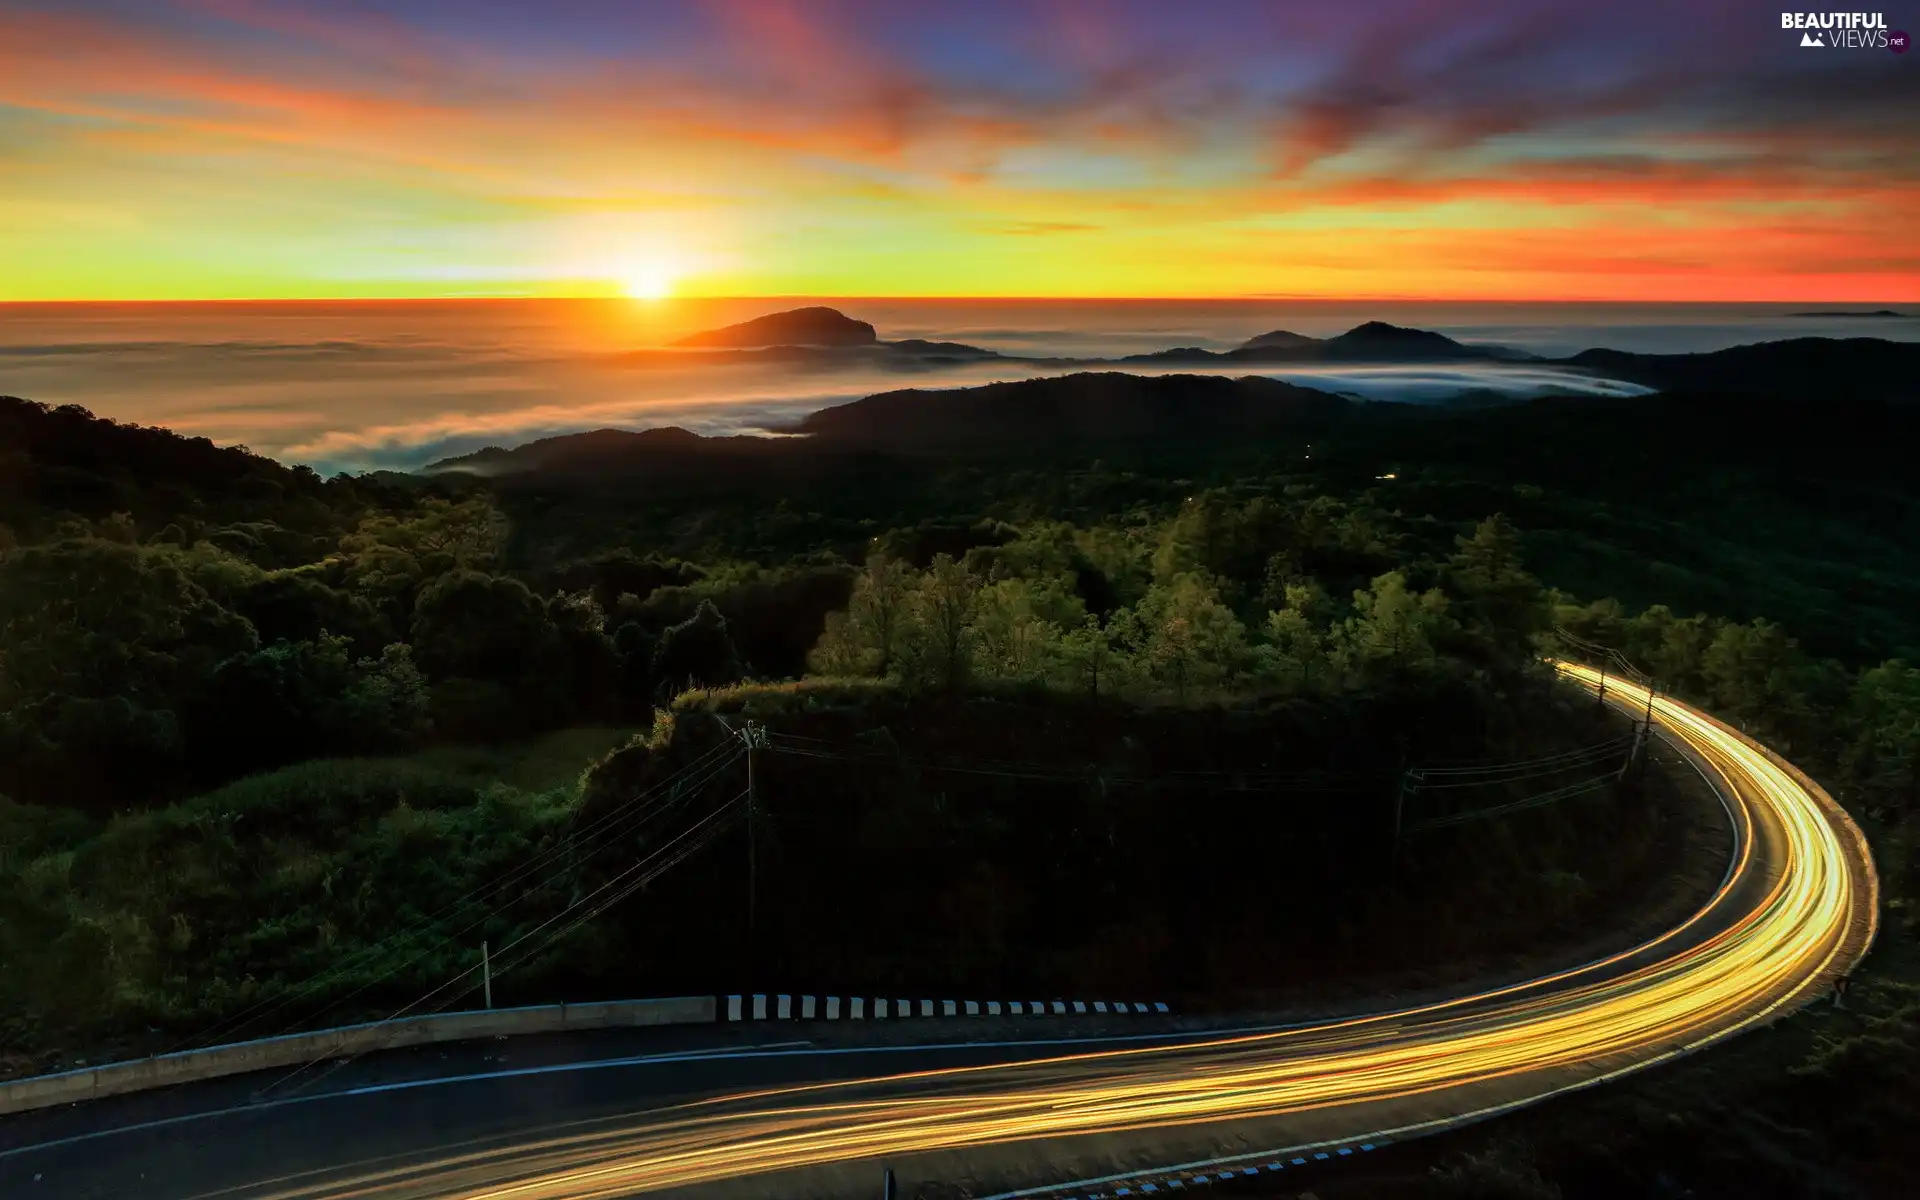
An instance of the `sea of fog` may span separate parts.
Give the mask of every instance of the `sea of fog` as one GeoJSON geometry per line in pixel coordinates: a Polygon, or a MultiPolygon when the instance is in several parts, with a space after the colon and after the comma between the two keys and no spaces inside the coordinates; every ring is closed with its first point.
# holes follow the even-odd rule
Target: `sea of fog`
{"type": "MultiPolygon", "coordinates": [[[[875,325],[883,339],[952,340],[1023,356],[1111,357],[1181,346],[1225,349],[1275,328],[1324,337],[1371,319],[1434,330],[1458,339],[1559,356],[1596,346],[1651,352],[1703,351],[1756,341],[1811,335],[1920,339],[1920,320],[1794,316],[1796,311],[1879,306],[1340,303],[1293,301],[1006,301],[878,299],[754,300],[615,301],[611,300],[493,300],[175,304],[0,304],[0,394],[86,407],[105,417],[177,429],[327,471],[416,467],[440,457],[592,428],[678,425],[702,433],[756,432],[824,406],[895,388],[965,386],[1040,374],[1032,365],[989,362],[907,370],[871,364],[794,365],[669,363],[628,353],[708,328],[807,303],[825,303],[875,325]]],[[[1257,373],[1368,399],[1431,402],[1474,388],[1510,393],[1639,390],[1545,364],[1468,364],[1453,366],[1285,367],[1257,373]]]]}

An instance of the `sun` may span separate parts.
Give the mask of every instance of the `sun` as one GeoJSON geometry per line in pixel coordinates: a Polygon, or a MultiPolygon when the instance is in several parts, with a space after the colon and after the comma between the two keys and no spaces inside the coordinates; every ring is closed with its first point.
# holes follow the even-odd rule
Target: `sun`
{"type": "Polygon", "coordinates": [[[661,264],[639,264],[628,270],[619,281],[624,294],[632,299],[657,300],[668,298],[672,293],[675,282],[671,271],[661,264]]]}

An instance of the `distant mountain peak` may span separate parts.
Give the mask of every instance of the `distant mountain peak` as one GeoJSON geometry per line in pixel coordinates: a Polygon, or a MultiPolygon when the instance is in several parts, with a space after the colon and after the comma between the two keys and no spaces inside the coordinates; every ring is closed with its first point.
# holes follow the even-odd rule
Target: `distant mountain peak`
{"type": "Polygon", "coordinates": [[[536,439],[510,449],[491,446],[472,453],[435,461],[419,469],[422,475],[463,472],[486,474],[526,470],[551,465],[563,459],[641,451],[667,451],[697,449],[712,441],[677,425],[634,430],[609,427],[536,439]]]}
{"type": "Polygon", "coordinates": [[[679,340],[676,345],[687,347],[725,347],[740,348],[782,346],[869,346],[878,343],[877,331],[871,324],[851,318],[828,306],[810,306],[770,314],[718,329],[700,332],[679,340]]]}
{"type": "Polygon", "coordinates": [[[914,338],[886,343],[887,348],[898,353],[921,356],[1001,357],[999,352],[962,343],[914,338]]]}
{"type": "Polygon", "coordinates": [[[1374,320],[1363,323],[1329,340],[1333,341],[1354,340],[1394,341],[1412,343],[1442,343],[1460,345],[1454,340],[1436,332],[1394,325],[1383,321],[1374,320]]]}
{"type": "Polygon", "coordinates": [[[1489,352],[1466,346],[1442,334],[1430,331],[1398,326],[1380,321],[1368,321],[1330,339],[1325,343],[1328,349],[1338,355],[1362,355],[1409,359],[1416,358],[1442,358],[1487,357],[1489,352]]]}
{"type": "Polygon", "coordinates": [[[1320,344],[1321,339],[1284,330],[1275,330],[1252,337],[1241,344],[1240,349],[1302,348],[1320,344]]]}
{"type": "Polygon", "coordinates": [[[784,431],[810,435],[815,444],[914,454],[944,454],[962,449],[1017,448],[1024,452],[1044,446],[1258,437],[1338,420],[1353,406],[1326,392],[1255,375],[1236,378],[1215,374],[1133,374],[1117,371],[1092,371],[953,389],[908,389],[882,393],[814,412],[784,431]]]}
{"type": "Polygon", "coordinates": [[[1332,338],[1320,339],[1280,329],[1252,338],[1230,353],[1232,357],[1258,362],[1323,361],[1351,362],[1372,361],[1410,361],[1500,357],[1496,348],[1469,347],[1439,333],[1370,320],[1332,338]]]}

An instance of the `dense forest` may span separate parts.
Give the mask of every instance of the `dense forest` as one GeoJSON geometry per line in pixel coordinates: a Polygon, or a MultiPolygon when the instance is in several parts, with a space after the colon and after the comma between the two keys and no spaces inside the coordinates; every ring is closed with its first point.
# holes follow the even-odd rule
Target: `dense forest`
{"type": "MultiPolygon", "coordinates": [[[[746,986],[1135,987],[1200,961],[1180,987],[1197,1003],[1258,998],[1385,966],[1437,981],[1447,967],[1567,938],[1688,871],[1686,797],[1657,771],[1465,830],[1394,839],[1401,770],[1413,764],[1522,762],[1607,745],[1625,726],[1557,688],[1543,662],[1559,628],[1603,645],[1796,758],[1870,825],[1894,912],[1860,1023],[1803,1052],[1806,1087],[1904,1087],[1920,1065],[1907,910],[1920,782],[1920,494],[1902,454],[1916,428],[1912,409],[1695,396],[1549,400],[1483,410],[1314,405],[1245,437],[1173,437],[1150,421],[1127,437],[984,440],[961,455],[869,436],[814,449],[599,436],[483,458],[487,469],[326,479],[246,452],[19,400],[0,400],[0,1047],[18,1071],[197,1037],[269,1034],[297,1021],[377,1014],[465,970],[481,936],[506,945],[594,898],[595,919],[530,945],[501,983],[509,1000],[746,986]],[[763,725],[757,915],[741,907],[739,730],[745,718],[763,725]],[[1223,847],[1287,846],[1285,877],[1175,868],[1223,847]],[[614,859],[678,862],[684,836],[701,856],[632,884],[614,859]],[[1285,938],[1293,953],[1250,972],[1232,948],[1285,938]],[[635,798],[669,796],[682,814],[628,821],[635,798]],[[876,912],[825,937],[831,913],[876,912]]],[[[1555,1153],[1502,1142],[1469,1148],[1433,1185],[1555,1195],[1555,1153]]],[[[1495,772],[1473,803],[1496,807],[1520,793],[1495,772]]]]}

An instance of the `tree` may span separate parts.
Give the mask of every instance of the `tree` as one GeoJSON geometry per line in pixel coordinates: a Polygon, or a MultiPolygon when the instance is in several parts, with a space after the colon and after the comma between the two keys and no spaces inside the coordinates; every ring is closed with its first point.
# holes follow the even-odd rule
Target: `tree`
{"type": "Polygon", "coordinates": [[[1682,694],[1697,694],[1704,689],[1704,665],[1707,649],[1716,635],[1711,623],[1704,616],[1678,617],[1666,605],[1655,605],[1625,624],[1628,657],[1651,674],[1661,687],[1682,694]]]}
{"type": "Polygon", "coordinates": [[[1165,527],[1153,558],[1154,577],[1158,580],[1169,583],[1180,575],[1198,572],[1212,574],[1221,573],[1235,548],[1239,515],[1221,492],[1207,490],[1187,499],[1180,511],[1165,527]]]}
{"type": "Polygon", "coordinates": [[[1288,606],[1287,595],[1289,587],[1303,582],[1299,561],[1293,553],[1283,551],[1270,554],[1263,569],[1261,586],[1258,597],[1260,603],[1270,611],[1282,610],[1288,606]]]}
{"type": "Polygon", "coordinates": [[[1188,690],[1201,670],[1202,662],[1193,623],[1187,616],[1175,614],[1155,623],[1142,658],[1153,678],[1172,686],[1176,700],[1184,704],[1188,690]]]}
{"type": "Polygon", "coordinates": [[[365,518],[356,532],[343,539],[340,548],[355,556],[382,547],[397,549],[412,557],[423,574],[431,575],[456,569],[484,570],[496,564],[508,532],[506,519],[493,505],[490,497],[481,493],[455,503],[437,496],[426,499],[411,513],[395,514],[383,512],[365,518]]]}
{"type": "Polygon", "coordinates": [[[1007,575],[1029,578],[1070,577],[1082,565],[1083,557],[1076,541],[1076,531],[1072,525],[1062,521],[1040,520],[1023,527],[1018,538],[997,550],[994,560],[1007,575]]]}
{"type": "Polygon", "coordinates": [[[190,560],[174,545],[145,546],[87,535],[12,550],[0,556],[0,788],[21,799],[101,809],[125,805],[178,778],[184,761],[180,713],[182,702],[202,689],[220,661],[258,645],[252,625],[217,602],[193,577],[190,560]]]}
{"type": "Polygon", "coordinates": [[[430,695],[424,675],[414,663],[409,645],[395,642],[383,648],[379,658],[361,658],[356,664],[356,680],[347,692],[343,705],[353,726],[366,743],[389,749],[409,745],[430,731],[429,709],[430,695]]]}
{"type": "Polygon", "coordinates": [[[1701,657],[1701,674],[1710,699],[1722,713],[1747,726],[1766,721],[1775,729],[1785,731],[1800,715],[1805,699],[1795,686],[1795,675],[1802,662],[1796,643],[1779,626],[1760,618],[1748,624],[1725,623],[1719,627],[1701,657]]]}
{"type": "MultiPolygon", "coordinates": [[[[848,612],[847,631],[858,645],[871,652],[870,673],[884,676],[891,670],[898,643],[916,582],[912,571],[901,561],[881,554],[869,558],[865,569],[856,581],[848,612]]],[[[864,669],[856,669],[853,673],[869,673],[864,669]]]]}
{"type": "Polygon", "coordinates": [[[975,635],[972,626],[982,581],[976,573],[944,552],[935,556],[929,569],[922,575],[912,597],[911,635],[902,647],[909,677],[918,683],[954,691],[962,687],[971,675],[975,635]]]}
{"type": "Polygon", "coordinates": [[[815,674],[833,677],[859,676],[871,673],[872,661],[868,649],[857,633],[849,613],[836,611],[828,614],[822,634],[808,658],[809,669],[815,674]]]}
{"type": "Polygon", "coordinates": [[[323,635],[319,641],[280,642],[226,659],[214,672],[203,700],[195,705],[190,730],[193,742],[206,750],[208,774],[221,779],[262,770],[315,755],[348,749],[337,706],[354,680],[347,638],[323,635]]]}
{"type": "Polygon", "coordinates": [[[411,644],[422,666],[435,678],[460,677],[493,681],[512,687],[525,681],[538,670],[556,666],[558,642],[544,603],[520,581],[462,569],[443,574],[422,590],[413,615],[411,644]]]}
{"type": "Polygon", "coordinates": [[[175,709],[146,707],[125,696],[88,697],[54,692],[0,710],[0,787],[27,802],[67,806],[95,812],[107,812],[139,802],[179,778],[183,745],[175,709]]]}
{"type": "Polygon", "coordinates": [[[242,618],[218,604],[190,575],[187,562],[175,547],[137,545],[82,536],[19,549],[0,557],[0,703],[57,693],[87,696],[124,695],[140,703],[159,703],[188,689],[226,655],[258,644],[254,628],[242,618]]]}
{"type": "Polygon", "coordinates": [[[1228,687],[1240,679],[1251,658],[1244,626],[1220,598],[1217,587],[1204,576],[1184,574],[1164,583],[1155,584],[1136,607],[1134,658],[1150,677],[1173,688],[1177,699],[1184,700],[1191,686],[1228,687]]]}
{"type": "Polygon", "coordinates": [[[546,614],[558,640],[565,673],[563,685],[566,705],[576,715],[602,714],[608,710],[619,687],[622,667],[611,638],[607,635],[605,614],[590,588],[574,592],[557,592],[546,601],[546,614]]]}
{"type": "Polygon", "coordinates": [[[1075,590],[1089,609],[1104,619],[1123,606],[1137,601],[1151,582],[1150,548],[1137,531],[1120,529],[1109,525],[1100,525],[1077,532],[1074,540],[1080,562],[1075,569],[1075,590]]]}
{"type": "Polygon", "coordinates": [[[1326,603],[1325,595],[1316,582],[1289,584],[1282,591],[1285,607],[1269,612],[1267,634],[1283,675],[1295,681],[1301,692],[1313,692],[1317,679],[1324,683],[1328,665],[1327,635],[1319,622],[1326,603]]]}
{"type": "Polygon", "coordinates": [[[1532,639],[1549,625],[1546,594],[1538,580],[1523,568],[1521,537],[1504,515],[1497,513],[1480,522],[1472,535],[1456,538],[1458,549],[1448,562],[1448,579],[1456,595],[1462,598],[1469,629],[1503,667],[1514,670],[1532,666],[1537,658],[1532,639]]]}
{"type": "Polygon", "coordinates": [[[325,631],[351,637],[356,645],[371,651],[392,641],[393,628],[367,598],[329,586],[312,567],[261,573],[244,579],[228,603],[255,626],[262,642],[313,640],[325,631]]]}
{"type": "Polygon", "coordinates": [[[565,570],[560,585],[572,591],[589,586],[603,610],[614,610],[624,596],[631,596],[636,605],[661,587],[693,585],[706,577],[706,572],[695,564],[654,556],[638,557],[630,548],[622,547],[573,565],[565,570]]]}
{"type": "Polygon", "coordinates": [[[437,497],[427,499],[409,513],[378,512],[362,520],[358,529],[339,542],[345,557],[345,581],[355,591],[374,599],[397,625],[404,627],[411,617],[410,606],[422,584],[450,573],[487,573],[496,566],[508,532],[505,518],[484,494],[455,503],[437,497]]]}
{"type": "Polygon", "coordinates": [[[651,712],[655,681],[653,662],[657,647],[657,639],[651,630],[636,621],[626,621],[615,630],[612,641],[619,668],[619,693],[623,712],[630,715],[651,712]]]}
{"type": "Polygon", "coordinates": [[[1891,660],[1862,673],[1854,687],[1848,712],[1853,734],[1841,757],[1846,774],[1876,800],[1891,803],[1904,816],[1920,815],[1920,669],[1899,660],[1891,660]]]}
{"type": "Polygon", "coordinates": [[[1060,665],[1069,687],[1084,691],[1090,701],[1098,702],[1104,689],[1112,693],[1124,668],[1120,650],[1114,644],[1114,630],[1102,624],[1098,616],[1088,613],[1079,624],[1066,632],[1060,641],[1058,651],[1060,665]]]}
{"type": "Polygon", "coordinates": [[[1347,663],[1366,678],[1397,677],[1432,666],[1436,662],[1435,641],[1447,628],[1447,597],[1435,588],[1419,594],[1409,590],[1404,574],[1394,571],[1376,577],[1368,590],[1354,592],[1355,615],[1344,623],[1340,650],[1347,663]]]}
{"type": "Polygon", "coordinates": [[[655,654],[653,673],[666,687],[676,689],[688,686],[717,686],[741,679],[742,669],[725,618],[711,601],[703,600],[692,616],[662,632],[655,654]]]}
{"type": "Polygon", "coordinates": [[[378,658],[352,658],[350,639],[323,633],[318,639],[276,644],[229,658],[215,670],[204,695],[193,705],[189,733],[201,781],[215,782],[317,756],[385,752],[406,748],[427,730],[428,699],[426,681],[412,661],[410,647],[398,643],[387,646],[378,658]]]}
{"type": "Polygon", "coordinates": [[[1564,593],[1555,592],[1554,597],[1556,604],[1554,615],[1555,622],[1580,637],[1603,646],[1626,650],[1629,644],[1632,624],[1619,600],[1609,597],[1581,606],[1564,593]]]}
{"type": "Polygon", "coordinates": [[[1085,613],[1078,599],[1055,585],[1040,584],[1024,579],[1003,579],[979,591],[971,624],[975,648],[975,663],[982,674],[1007,681],[1028,682],[1044,679],[1059,648],[1062,624],[1050,617],[1050,612],[1076,619],[1085,613]]]}

